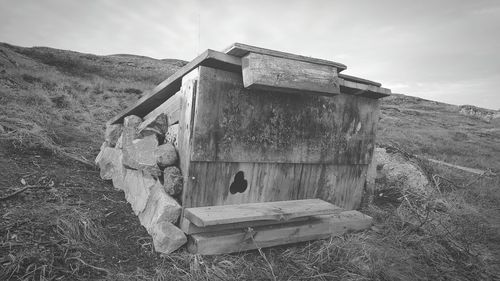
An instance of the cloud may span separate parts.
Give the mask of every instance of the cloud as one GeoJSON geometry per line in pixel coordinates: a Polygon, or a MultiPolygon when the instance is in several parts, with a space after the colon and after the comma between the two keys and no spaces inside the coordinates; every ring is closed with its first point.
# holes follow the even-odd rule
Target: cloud
{"type": "Polygon", "coordinates": [[[222,0],[173,0],[169,1],[99,0],[88,1],[66,0],[0,0],[0,41],[26,46],[40,45],[99,54],[129,53],[160,58],[177,58],[190,60],[207,48],[219,50],[234,42],[241,42],[274,49],[341,62],[348,66],[346,73],[377,81],[397,91],[403,90],[408,94],[431,95],[433,99],[500,107],[500,99],[493,96],[499,85],[495,81],[500,73],[500,38],[496,35],[500,29],[500,2],[483,0],[473,1],[460,0],[424,1],[396,0],[365,1],[289,0],[264,1],[222,0]]]}

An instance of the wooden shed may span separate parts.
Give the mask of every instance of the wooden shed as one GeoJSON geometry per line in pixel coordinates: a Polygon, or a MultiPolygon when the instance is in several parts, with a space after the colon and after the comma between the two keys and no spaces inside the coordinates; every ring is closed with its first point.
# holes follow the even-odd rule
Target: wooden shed
{"type": "Polygon", "coordinates": [[[339,63],[235,43],[223,52],[208,50],[189,63],[142,98],[138,102],[110,120],[107,124],[120,124],[126,116],[136,115],[147,120],[161,113],[167,114],[169,126],[178,125],[177,139],[180,167],[184,180],[181,200],[183,208],[320,198],[347,210],[359,208],[362,199],[368,166],[372,159],[375,142],[379,108],[379,99],[390,94],[390,90],[382,88],[380,83],[341,74],[347,67],[339,63]]]}
{"type": "Polygon", "coordinates": [[[372,81],[340,74],[347,67],[339,63],[281,52],[235,43],[223,53],[209,50],[196,58],[124,112],[112,119],[110,123],[121,122],[125,116],[133,114],[142,117],[160,111],[168,113],[169,124],[179,123],[178,141],[181,170],[185,179],[182,200],[183,207],[192,207],[315,198],[320,198],[347,209],[354,209],[360,206],[368,165],[373,157],[379,108],[379,98],[389,95],[391,91],[372,81]]]}

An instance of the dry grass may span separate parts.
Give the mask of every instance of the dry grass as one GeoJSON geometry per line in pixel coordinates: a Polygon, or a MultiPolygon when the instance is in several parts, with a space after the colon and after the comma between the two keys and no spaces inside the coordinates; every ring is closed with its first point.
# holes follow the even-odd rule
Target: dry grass
{"type": "MultiPolygon", "coordinates": [[[[433,185],[433,192],[424,195],[404,191],[396,203],[383,203],[376,201],[361,210],[375,218],[375,227],[371,230],[317,241],[242,253],[209,257],[193,255],[181,250],[165,257],[153,252],[151,240],[123,199],[123,193],[109,192],[113,199],[103,196],[97,192],[112,187],[93,176],[89,179],[79,173],[77,181],[84,193],[77,193],[78,187],[67,188],[66,195],[44,190],[38,191],[44,200],[8,205],[0,221],[0,280],[316,280],[499,280],[500,237],[499,232],[500,180],[498,176],[471,176],[458,171],[414,159],[424,170],[433,185]],[[78,198],[87,196],[84,203],[78,198]]],[[[123,56],[101,57],[43,48],[28,49],[1,45],[0,62],[9,66],[2,56],[8,55],[8,61],[15,61],[0,76],[0,124],[4,130],[0,137],[18,151],[32,150],[84,156],[88,159],[96,155],[105,121],[172,72],[176,62],[161,62],[143,58],[123,56]]],[[[489,169],[499,174],[500,162],[499,132],[494,125],[458,114],[458,107],[397,95],[384,101],[378,137],[379,144],[404,147],[408,152],[472,168],[489,169]]],[[[65,180],[82,168],[74,169],[63,176],[65,180]]],[[[55,171],[67,168],[62,165],[49,168],[55,171]]]]}
{"type": "Polygon", "coordinates": [[[148,58],[131,56],[107,56],[103,57],[46,48],[21,48],[0,43],[0,59],[7,59],[6,66],[0,75],[0,124],[6,133],[0,135],[2,139],[10,140],[16,149],[44,149],[64,155],[64,152],[81,155],[87,158],[93,157],[102,138],[103,128],[106,121],[118,112],[133,102],[184,64],[184,62],[175,60],[161,61],[148,58]]]}

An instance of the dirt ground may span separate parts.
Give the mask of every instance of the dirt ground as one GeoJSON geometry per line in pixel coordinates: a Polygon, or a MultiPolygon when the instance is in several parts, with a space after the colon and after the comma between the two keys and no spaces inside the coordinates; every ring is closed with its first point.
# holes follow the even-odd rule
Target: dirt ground
{"type": "Polygon", "coordinates": [[[45,276],[49,279],[96,278],[104,276],[109,269],[115,272],[130,272],[139,267],[146,271],[153,270],[159,261],[159,256],[153,252],[152,241],[144,228],[140,226],[137,218],[124,198],[123,192],[116,191],[109,182],[100,180],[98,171],[77,162],[59,158],[43,152],[12,153],[3,148],[0,152],[0,170],[2,174],[0,181],[0,196],[4,196],[22,188],[21,180],[32,187],[17,195],[0,201],[0,263],[5,270],[0,279],[32,277],[37,280],[45,276]]]}

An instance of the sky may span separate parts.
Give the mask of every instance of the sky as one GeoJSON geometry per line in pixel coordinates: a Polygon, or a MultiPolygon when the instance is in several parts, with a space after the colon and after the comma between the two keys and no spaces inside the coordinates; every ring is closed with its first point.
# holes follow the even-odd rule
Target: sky
{"type": "Polygon", "coordinates": [[[396,0],[337,1],[333,0],[244,0],[150,0],[0,0],[0,41],[25,47],[43,46],[101,55],[126,53],[161,58],[175,58],[190,61],[206,49],[221,50],[236,42],[340,62],[348,66],[344,73],[380,82],[395,93],[400,93],[453,104],[469,104],[492,109],[500,109],[500,1],[464,0],[436,0],[418,1],[396,0]]]}

